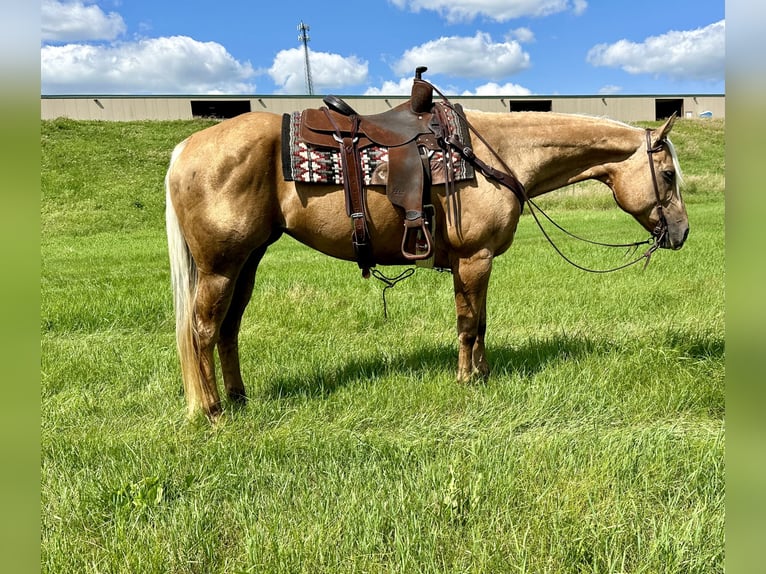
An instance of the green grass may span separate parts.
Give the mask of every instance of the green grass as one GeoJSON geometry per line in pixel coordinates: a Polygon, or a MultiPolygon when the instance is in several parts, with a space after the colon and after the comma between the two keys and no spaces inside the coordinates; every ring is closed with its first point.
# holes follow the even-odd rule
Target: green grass
{"type": "MultiPolygon", "coordinates": [[[[324,257],[286,238],[274,245],[264,259],[241,337],[243,370],[251,399],[244,409],[227,408],[221,424],[186,420],[175,349],[164,231],[162,180],[171,148],[178,140],[208,124],[201,122],[104,122],[42,121],[42,239],[41,314],[42,376],[41,554],[43,572],[467,572],[592,573],[722,572],[724,559],[724,279],[723,122],[679,121],[672,132],[686,176],[691,235],[681,252],[657,252],[648,268],[595,276],[572,269],[552,251],[527,215],[520,224],[515,245],[495,262],[489,297],[488,353],[494,372],[488,383],[466,386],[454,382],[457,354],[450,275],[423,270],[388,293],[389,319],[384,321],[379,283],[361,280],[356,265],[324,257]]],[[[635,223],[602,198],[610,193],[564,190],[542,200],[556,218],[577,233],[606,240],[633,240],[644,235],[635,223]]],[[[560,238],[561,247],[586,264],[609,266],[616,256],[560,238]]]]}

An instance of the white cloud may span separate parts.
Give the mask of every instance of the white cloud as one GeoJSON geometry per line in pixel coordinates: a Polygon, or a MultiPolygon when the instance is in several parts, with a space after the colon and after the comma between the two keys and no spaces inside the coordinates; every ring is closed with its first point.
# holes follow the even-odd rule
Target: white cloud
{"type": "Polygon", "coordinates": [[[506,83],[502,85],[492,82],[491,82],[478,86],[474,91],[464,91],[461,95],[467,96],[470,95],[484,96],[503,95],[529,95],[533,94],[530,90],[517,84],[510,83],[506,83]]]}
{"type": "Polygon", "coordinates": [[[384,81],[380,88],[370,87],[365,91],[364,95],[372,96],[385,95],[410,95],[413,83],[413,76],[402,78],[397,82],[395,81],[384,81]]]}
{"type": "Polygon", "coordinates": [[[46,46],[41,49],[41,68],[42,92],[49,94],[82,93],[105,94],[144,93],[162,94],[187,93],[192,94],[253,93],[256,86],[248,81],[256,74],[249,62],[241,63],[228,53],[224,47],[214,42],[200,42],[185,36],[175,36],[106,45],[69,44],[62,46],[46,46]]]}
{"type": "Polygon", "coordinates": [[[428,10],[438,12],[450,22],[469,21],[480,15],[492,20],[502,22],[513,19],[525,17],[541,17],[570,10],[578,15],[583,13],[587,7],[587,2],[582,0],[429,0],[388,0],[400,9],[408,9],[413,12],[428,10]]]}
{"type": "Polygon", "coordinates": [[[516,29],[509,32],[508,38],[512,40],[514,39],[521,43],[531,43],[535,41],[535,36],[533,32],[529,28],[525,27],[521,27],[516,29]]]}
{"type": "Polygon", "coordinates": [[[640,44],[623,39],[613,44],[600,44],[593,47],[587,55],[587,62],[595,66],[618,67],[631,74],[644,74],[663,75],[672,79],[687,80],[719,81],[724,79],[725,71],[725,19],[705,27],[687,31],[671,31],[659,36],[650,37],[640,44]]]}
{"type": "Polygon", "coordinates": [[[97,40],[112,40],[125,33],[126,29],[125,23],[119,14],[112,12],[106,15],[98,5],[87,5],[81,0],[63,2],[56,0],[42,0],[41,11],[41,37],[43,41],[56,42],[88,41],[97,40]]]}
{"type": "Polygon", "coordinates": [[[586,10],[588,5],[587,1],[583,0],[574,0],[573,5],[573,10],[576,15],[582,15],[586,10]]]}
{"type": "MultiPolygon", "coordinates": [[[[346,57],[336,54],[317,52],[309,50],[309,59],[314,93],[322,93],[329,90],[362,84],[366,81],[368,73],[368,63],[359,59],[354,56],[346,57]]],[[[305,78],[305,67],[304,50],[297,48],[279,51],[268,73],[278,87],[278,93],[291,94],[307,94],[305,78]]]]}
{"type": "Polygon", "coordinates": [[[611,95],[620,93],[624,89],[620,86],[614,85],[606,85],[599,89],[598,93],[601,95],[611,95]]]}
{"type": "Polygon", "coordinates": [[[394,71],[399,74],[414,73],[416,66],[427,66],[429,74],[441,74],[466,78],[476,78],[499,79],[518,72],[529,67],[529,56],[516,41],[509,41],[498,43],[493,42],[489,34],[478,31],[474,37],[442,37],[438,39],[407,50],[404,54],[393,66],[394,71]]]}

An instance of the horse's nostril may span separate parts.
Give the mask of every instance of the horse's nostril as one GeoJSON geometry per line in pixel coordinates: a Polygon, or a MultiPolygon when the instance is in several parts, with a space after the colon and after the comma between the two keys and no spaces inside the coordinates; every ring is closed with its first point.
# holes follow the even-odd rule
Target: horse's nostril
{"type": "Polygon", "coordinates": [[[689,227],[687,226],[680,241],[672,245],[672,249],[676,250],[681,248],[684,244],[688,236],[689,232],[689,227]]]}

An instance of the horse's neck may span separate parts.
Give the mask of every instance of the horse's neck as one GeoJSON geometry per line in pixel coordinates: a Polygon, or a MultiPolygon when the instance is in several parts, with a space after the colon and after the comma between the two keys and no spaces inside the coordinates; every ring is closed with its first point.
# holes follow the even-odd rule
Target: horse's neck
{"type": "MultiPolygon", "coordinates": [[[[525,187],[530,198],[586,179],[604,179],[607,174],[607,165],[624,160],[633,155],[641,143],[642,130],[611,120],[576,115],[545,113],[509,113],[495,114],[475,112],[468,117],[476,129],[505,161],[525,187]]],[[[497,165],[491,155],[489,163],[497,165]]]]}

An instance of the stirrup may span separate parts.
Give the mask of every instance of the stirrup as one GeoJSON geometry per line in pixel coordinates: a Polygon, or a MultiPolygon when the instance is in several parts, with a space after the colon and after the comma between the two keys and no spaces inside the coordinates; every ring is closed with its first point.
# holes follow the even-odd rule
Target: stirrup
{"type": "Polygon", "coordinates": [[[428,229],[428,225],[427,221],[421,214],[417,219],[405,219],[405,230],[403,236],[401,248],[402,255],[408,260],[415,261],[429,258],[432,252],[433,247],[431,234],[428,229]],[[415,233],[414,242],[414,252],[408,250],[408,243],[412,243],[412,234],[415,233]]]}

